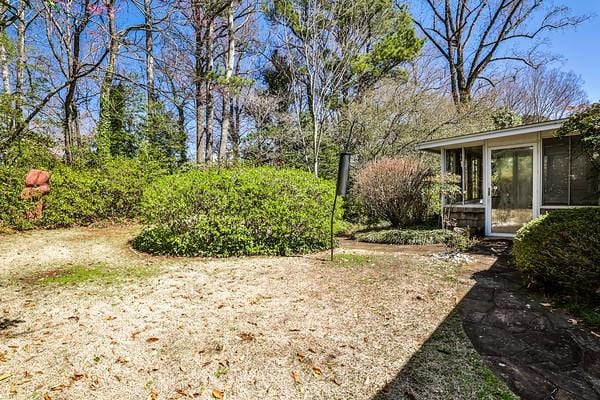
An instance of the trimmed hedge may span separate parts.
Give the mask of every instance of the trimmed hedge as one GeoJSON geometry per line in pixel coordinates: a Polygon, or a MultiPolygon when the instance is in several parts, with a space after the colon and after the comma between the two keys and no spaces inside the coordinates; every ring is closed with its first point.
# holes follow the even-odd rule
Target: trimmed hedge
{"type": "Polygon", "coordinates": [[[513,254],[517,268],[523,272],[529,281],[539,283],[550,289],[562,289],[574,294],[582,296],[597,296],[600,290],[600,208],[578,208],[553,211],[538,218],[528,223],[518,231],[514,243],[513,254]]]}
{"type": "Polygon", "coordinates": [[[30,201],[23,201],[19,199],[20,194],[23,189],[25,176],[29,172],[27,168],[7,166],[0,166],[0,229],[4,228],[8,228],[20,230],[30,229],[35,226],[34,221],[28,220],[25,216],[28,211],[34,208],[34,203],[30,201]]]}
{"type": "Polygon", "coordinates": [[[156,163],[133,159],[118,158],[107,161],[97,168],[75,168],[60,163],[51,170],[50,184],[51,190],[49,194],[43,197],[44,209],[40,220],[30,220],[25,217],[26,212],[34,208],[37,201],[21,200],[19,196],[23,188],[25,175],[29,169],[0,166],[0,184],[3,189],[0,195],[0,227],[22,230],[38,227],[47,228],[66,227],[76,225],[86,225],[103,220],[114,220],[121,221],[138,217],[141,198],[144,188],[159,176],[167,172],[156,163]]]}
{"type": "MultiPolygon", "coordinates": [[[[258,168],[213,169],[205,171],[191,171],[162,178],[145,191],[142,203],[142,219],[147,225],[133,243],[135,248],[153,254],[184,256],[214,256],[219,257],[249,255],[282,255],[306,253],[326,249],[329,245],[329,220],[335,188],[331,183],[318,178],[308,172],[262,167],[258,168]]],[[[341,212],[335,218],[339,221],[341,212]]]]}
{"type": "Polygon", "coordinates": [[[405,245],[419,245],[446,244],[452,247],[462,250],[468,248],[470,243],[467,237],[452,231],[444,229],[380,229],[367,231],[357,232],[352,237],[358,241],[371,243],[405,245]]]}

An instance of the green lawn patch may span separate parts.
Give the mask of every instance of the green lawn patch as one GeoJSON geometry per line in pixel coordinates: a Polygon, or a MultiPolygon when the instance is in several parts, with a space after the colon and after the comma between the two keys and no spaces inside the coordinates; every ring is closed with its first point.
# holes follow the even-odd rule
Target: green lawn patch
{"type": "Polygon", "coordinates": [[[457,312],[453,312],[438,328],[429,339],[411,359],[394,382],[389,386],[389,393],[383,393],[375,399],[382,400],[392,399],[396,395],[407,396],[403,398],[431,399],[448,399],[453,398],[470,399],[509,400],[518,399],[501,379],[495,376],[472,346],[470,341],[462,329],[461,319],[457,312]]]}
{"type": "Polygon", "coordinates": [[[128,280],[148,277],[154,275],[158,272],[157,268],[149,266],[123,267],[112,267],[103,263],[89,265],[74,265],[65,267],[61,267],[40,273],[25,279],[32,283],[43,285],[72,285],[84,283],[98,283],[110,285],[124,282],[128,280]]]}
{"type": "Polygon", "coordinates": [[[362,267],[370,265],[374,265],[380,263],[385,260],[386,262],[389,257],[382,256],[376,255],[370,255],[346,253],[347,254],[337,254],[334,256],[333,263],[335,266],[354,267],[362,267]]]}

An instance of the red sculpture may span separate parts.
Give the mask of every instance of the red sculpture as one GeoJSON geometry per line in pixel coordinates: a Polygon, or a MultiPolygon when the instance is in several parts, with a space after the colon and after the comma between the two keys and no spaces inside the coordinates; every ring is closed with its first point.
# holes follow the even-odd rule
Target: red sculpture
{"type": "Polygon", "coordinates": [[[25,177],[25,186],[19,197],[24,200],[38,200],[38,201],[34,208],[27,213],[27,218],[32,219],[37,219],[41,217],[43,207],[43,203],[41,199],[42,196],[50,192],[49,179],[50,181],[50,173],[42,170],[32,169],[27,174],[25,177]]]}

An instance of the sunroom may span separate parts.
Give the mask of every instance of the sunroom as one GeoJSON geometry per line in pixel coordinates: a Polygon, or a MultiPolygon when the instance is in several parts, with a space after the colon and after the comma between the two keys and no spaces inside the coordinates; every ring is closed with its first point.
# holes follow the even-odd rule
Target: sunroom
{"type": "Polygon", "coordinates": [[[525,223],[541,214],[560,208],[590,206],[600,206],[600,177],[593,163],[600,161],[599,154],[589,154],[579,136],[556,137],[556,132],[565,120],[555,120],[545,122],[418,143],[417,149],[441,154],[441,174],[456,174],[460,188],[458,195],[443,199],[443,206],[451,221],[457,226],[470,228],[489,236],[513,236],[525,223]]]}

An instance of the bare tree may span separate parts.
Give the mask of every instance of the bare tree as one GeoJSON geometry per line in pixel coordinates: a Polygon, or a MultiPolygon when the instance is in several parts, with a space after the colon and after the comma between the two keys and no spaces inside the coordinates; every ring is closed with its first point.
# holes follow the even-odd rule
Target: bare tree
{"type": "Polygon", "coordinates": [[[21,119],[23,114],[22,105],[23,107],[24,85],[24,77],[26,57],[25,52],[25,36],[26,28],[25,13],[26,5],[25,0],[19,0],[19,4],[17,14],[18,18],[17,27],[17,56],[16,63],[15,86],[15,108],[17,115],[17,119],[21,119]]]}
{"type": "Polygon", "coordinates": [[[232,0],[227,7],[227,23],[228,41],[227,58],[225,68],[225,92],[223,93],[222,114],[221,132],[219,152],[219,160],[223,163],[226,159],[227,153],[227,145],[229,138],[229,134],[231,122],[231,107],[232,103],[231,88],[229,87],[234,70],[235,64],[235,56],[236,44],[235,33],[236,31],[234,17],[234,5],[232,0]]]}
{"type": "MultiPolygon", "coordinates": [[[[6,34],[5,28],[0,25],[0,67],[2,79],[2,86],[4,94],[10,94],[11,90],[9,76],[8,56],[8,52],[6,46],[7,39],[6,34]]],[[[10,5],[4,3],[0,3],[0,16],[6,14],[9,10],[10,5]]]]}
{"type": "Polygon", "coordinates": [[[215,26],[217,17],[228,7],[228,2],[217,0],[212,1],[192,0],[191,4],[190,23],[194,31],[193,47],[195,71],[194,75],[195,83],[196,127],[196,146],[197,162],[202,163],[212,158],[212,154],[214,123],[214,112],[213,83],[215,52],[215,26]]]}
{"type": "Polygon", "coordinates": [[[547,6],[545,0],[426,0],[424,6],[427,10],[423,18],[415,19],[416,24],[437,50],[447,64],[453,100],[458,109],[470,103],[478,83],[483,81],[495,85],[495,76],[489,73],[492,66],[500,63],[515,62],[534,67],[548,60],[540,50],[542,36],[549,31],[575,26],[585,20],[586,16],[572,16],[567,6],[547,6]],[[529,45],[523,53],[516,50],[517,45],[525,46],[528,41],[529,45]]]}
{"type": "Polygon", "coordinates": [[[495,90],[498,95],[499,105],[517,112],[523,117],[524,122],[540,122],[544,120],[563,118],[567,116],[575,109],[588,102],[582,79],[573,72],[566,72],[555,69],[549,69],[542,66],[537,69],[525,71],[515,76],[513,80],[501,83],[495,90]]]}
{"type": "Polygon", "coordinates": [[[145,65],[146,71],[147,101],[147,111],[149,116],[152,112],[153,106],[156,96],[155,92],[154,55],[154,41],[153,36],[154,22],[152,6],[152,0],[144,0],[144,11],[145,33],[145,49],[146,61],[145,65]]]}
{"type": "MultiPolygon", "coordinates": [[[[48,3],[43,3],[43,11],[47,41],[59,69],[64,77],[63,83],[47,95],[37,107],[42,107],[56,94],[64,90],[62,123],[65,152],[65,158],[68,163],[73,161],[73,148],[82,146],[77,103],[78,87],[82,78],[90,74],[100,66],[108,53],[108,48],[95,49],[91,42],[85,42],[85,34],[93,22],[105,10],[88,0],[67,0],[59,11],[53,9],[48,3]]],[[[30,120],[40,109],[34,110],[25,121],[30,120]]]]}

